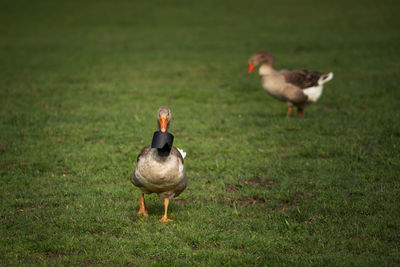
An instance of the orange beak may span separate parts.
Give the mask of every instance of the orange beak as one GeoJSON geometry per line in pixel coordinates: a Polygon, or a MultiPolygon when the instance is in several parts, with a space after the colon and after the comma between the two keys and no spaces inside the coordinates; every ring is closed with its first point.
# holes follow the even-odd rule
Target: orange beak
{"type": "Polygon", "coordinates": [[[164,133],[166,132],[168,123],[167,117],[161,117],[160,120],[160,124],[161,132],[164,133]]]}
{"type": "Polygon", "coordinates": [[[249,64],[248,72],[249,74],[254,70],[255,66],[250,63],[249,64]]]}

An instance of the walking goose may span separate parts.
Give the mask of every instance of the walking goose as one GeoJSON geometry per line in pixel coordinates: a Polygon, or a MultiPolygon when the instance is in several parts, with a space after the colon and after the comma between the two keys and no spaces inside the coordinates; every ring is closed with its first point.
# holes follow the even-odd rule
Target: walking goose
{"type": "Polygon", "coordinates": [[[138,156],[136,167],[130,176],[131,182],[141,190],[140,208],[138,213],[148,217],[148,213],[145,204],[144,194],[157,193],[160,198],[164,199],[164,215],[159,221],[164,222],[173,221],[167,217],[169,201],[174,197],[178,196],[186,187],[187,183],[187,179],[184,166],[184,158],[186,153],[172,146],[174,136],[168,132],[171,116],[171,110],[166,106],[161,106],[158,111],[158,117],[157,122],[158,130],[154,133],[152,145],[144,148],[138,156]]]}
{"type": "Polygon", "coordinates": [[[333,73],[331,72],[325,74],[317,71],[299,70],[282,70],[278,71],[273,68],[274,60],[272,54],[266,51],[259,51],[252,56],[248,61],[249,66],[248,71],[249,75],[260,63],[261,65],[258,72],[261,77],[262,85],[266,92],[277,99],[288,103],[288,108],[287,117],[290,117],[294,106],[298,107],[298,117],[304,117],[304,107],[316,102],[320,97],[322,93],[324,84],[333,78],[333,73]]]}

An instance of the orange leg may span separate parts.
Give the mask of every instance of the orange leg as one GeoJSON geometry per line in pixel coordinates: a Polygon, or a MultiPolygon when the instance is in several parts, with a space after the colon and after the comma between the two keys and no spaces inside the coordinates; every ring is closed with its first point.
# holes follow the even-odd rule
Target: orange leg
{"type": "Polygon", "coordinates": [[[293,106],[288,106],[287,117],[288,119],[290,117],[293,109],[293,106]]]}
{"type": "Polygon", "coordinates": [[[160,222],[168,222],[173,220],[167,218],[167,214],[169,202],[169,199],[167,198],[165,199],[164,200],[164,215],[160,220],[160,222]]]}
{"type": "Polygon", "coordinates": [[[303,118],[305,115],[303,108],[300,108],[299,106],[298,111],[298,117],[299,117],[303,118]]]}
{"type": "Polygon", "coordinates": [[[148,216],[148,212],[145,205],[144,194],[145,193],[142,193],[140,201],[140,208],[138,214],[143,214],[144,216],[148,216]]]}

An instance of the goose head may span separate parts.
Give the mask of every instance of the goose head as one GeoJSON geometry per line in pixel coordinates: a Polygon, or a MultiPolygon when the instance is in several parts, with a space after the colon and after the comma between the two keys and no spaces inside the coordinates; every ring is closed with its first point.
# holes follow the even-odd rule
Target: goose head
{"type": "Polygon", "coordinates": [[[160,130],[163,134],[164,133],[169,129],[169,124],[172,117],[172,115],[170,109],[166,106],[161,106],[158,111],[157,124],[159,132],[160,130]]]}
{"type": "Polygon", "coordinates": [[[248,67],[248,71],[249,75],[259,64],[264,64],[272,68],[272,67],[274,63],[274,58],[271,53],[270,53],[266,51],[260,51],[252,55],[248,61],[249,69],[248,67]]]}

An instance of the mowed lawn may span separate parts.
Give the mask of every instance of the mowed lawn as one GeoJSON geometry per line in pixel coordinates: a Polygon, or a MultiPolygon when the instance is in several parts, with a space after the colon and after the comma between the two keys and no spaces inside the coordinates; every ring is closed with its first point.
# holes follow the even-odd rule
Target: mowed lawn
{"type": "Polygon", "coordinates": [[[189,266],[235,265],[394,266],[400,264],[400,34],[399,1],[285,1],[1,1],[0,6],[0,266],[42,265],[189,266]],[[158,222],[163,213],[162,201],[155,195],[146,196],[149,218],[138,216],[140,190],[131,184],[129,177],[141,149],[149,144],[156,127],[156,112],[160,105],[169,105],[173,114],[170,131],[175,135],[174,145],[186,151],[185,165],[189,181],[188,187],[169,207],[170,224],[158,222]],[[307,109],[305,118],[286,118],[286,104],[275,100],[263,91],[257,73],[247,74],[247,60],[255,52],[264,49],[275,55],[276,68],[308,69],[334,72],[335,78],[326,85],[320,101],[307,109]]]}

